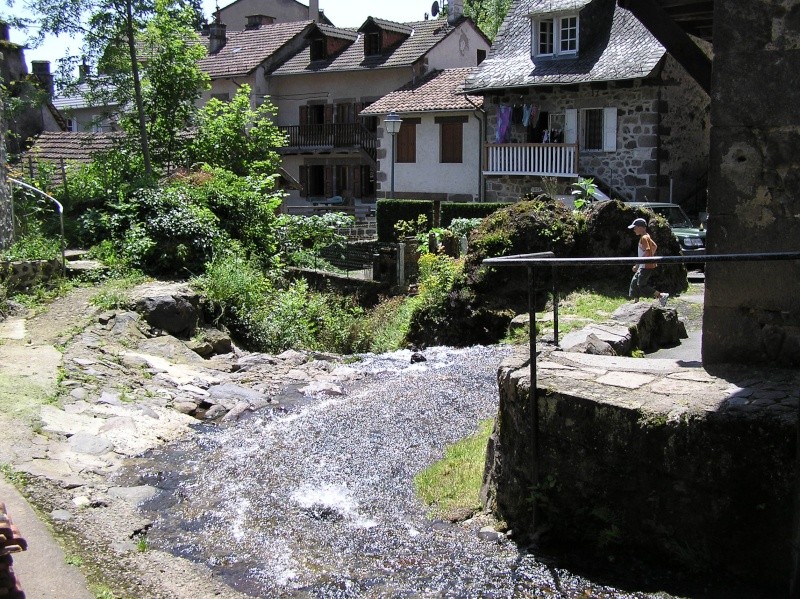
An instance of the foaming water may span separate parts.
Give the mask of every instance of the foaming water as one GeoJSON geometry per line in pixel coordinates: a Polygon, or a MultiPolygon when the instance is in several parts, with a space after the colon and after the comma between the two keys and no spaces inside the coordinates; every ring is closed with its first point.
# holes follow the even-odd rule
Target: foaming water
{"type": "Polygon", "coordinates": [[[255,417],[227,426],[204,428],[201,435],[154,452],[142,478],[164,490],[143,508],[155,522],[147,537],[154,546],[207,564],[233,587],[255,597],[465,597],[646,597],[602,587],[565,571],[546,566],[505,539],[489,541],[480,538],[475,524],[454,525],[430,521],[413,490],[413,475],[442,457],[446,446],[476,431],[479,421],[494,416],[497,409],[497,366],[510,349],[498,347],[477,347],[465,349],[433,348],[425,351],[426,362],[411,364],[411,351],[365,356],[352,367],[366,374],[340,398],[314,398],[293,406],[288,413],[263,411],[255,417]]]}

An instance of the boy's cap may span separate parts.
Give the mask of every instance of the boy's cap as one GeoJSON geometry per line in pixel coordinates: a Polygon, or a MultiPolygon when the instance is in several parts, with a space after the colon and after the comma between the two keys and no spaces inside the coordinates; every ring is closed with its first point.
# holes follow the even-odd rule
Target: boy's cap
{"type": "Polygon", "coordinates": [[[631,229],[632,229],[639,226],[642,227],[646,227],[647,225],[645,219],[641,218],[637,218],[626,228],[631,229]]]}

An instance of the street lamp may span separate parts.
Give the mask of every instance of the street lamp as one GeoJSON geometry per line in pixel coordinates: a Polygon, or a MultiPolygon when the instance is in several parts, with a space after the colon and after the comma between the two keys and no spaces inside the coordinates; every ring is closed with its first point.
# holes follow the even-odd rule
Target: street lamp
{"type": "Polygon", "coordinates": [[[391,171],[391,197],[394,198],[395,188],[395,164],[396,142],[396,136],[400,129],[402,123],[402,119],[396,112],[392,111],[385,118],[384,123],[386,130],[392,137],[392,148],[391,171]]]}

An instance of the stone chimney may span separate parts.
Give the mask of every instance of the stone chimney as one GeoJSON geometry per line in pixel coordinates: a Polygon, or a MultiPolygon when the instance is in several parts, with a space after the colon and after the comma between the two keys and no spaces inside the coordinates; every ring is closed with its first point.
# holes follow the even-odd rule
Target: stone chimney
{"type": "Polygon", "coordinates": [[[227,40],[226,35],[226,24],[219,22],[215,22],[210,25],[209,34],[209,54],[215,54],[221,50],[225,45],[227,40]]]}
{"type": "Polygon", "coordinates": [[[259,14],[257,15],[249,15],[245,18],[247,19],[245,29],[250,30],[259,29],[261,26],[274,24],[275,20],[276,19],[273,17],[259,14]]]}
{"type": "Polygon", "coordinates": [[[319,4],[319,0],[309,0],[309,19],[319,23],[320,17],[319,4]]]}
{"type": "Polygon", "coordinates": [[[48,61],[33,60],[31,62],[33,75],[51,99],[54,95],[54,78],[50,71],[50,62],[48,61]]]}
{"type": "Polygon", "coordinates": [[[84,83],[87,81],[89,73],[89,64],[88,66],[84,60],[78,67],[78,72],[79,74],[78,79],[78,83],[84,83]]]}
{"type": "Polygon", "coordinates": [[[448,24],[453,25],[462,17],[464,13],[463,8],[463,0],[448,0],[448,24]]]}

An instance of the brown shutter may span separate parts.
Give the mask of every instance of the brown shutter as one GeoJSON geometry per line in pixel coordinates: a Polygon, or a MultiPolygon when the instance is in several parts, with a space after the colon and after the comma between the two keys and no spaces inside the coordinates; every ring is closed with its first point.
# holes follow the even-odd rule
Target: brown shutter
{"type": "Polygon", "coordinates": [[[329,166],[324,166],[324,197],[329,198],[336,194],[333,193],[333,167],[329,166]]]}
{"type": "Polygon", "coordinates": [[[309,125],[309,115],[308,106],[299,106],[299,125],[309,125]]]}
{"type": "Polygon", "coordinates": [[[299,171],[299,182],[301,186],[300,195],[305,197],[309,197],[308,180],[308,166],[304,165],[301,165],[299,171]]]}
{"type": "Polygon", "coordinates": [[[324,124],[330,124],[333,122],[334,104],[326,104],[324,108],[324,124]]]}
{"type": "Polygon", "coordinates": [[[354,197],[359,198],[363,198],[363,191],[362,187],[361,174],[362,166],[357,166],[352,168],[352,188],[354,197]]]}

